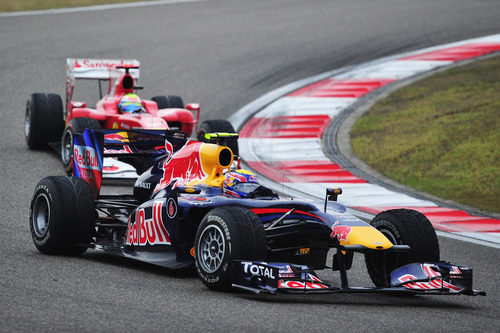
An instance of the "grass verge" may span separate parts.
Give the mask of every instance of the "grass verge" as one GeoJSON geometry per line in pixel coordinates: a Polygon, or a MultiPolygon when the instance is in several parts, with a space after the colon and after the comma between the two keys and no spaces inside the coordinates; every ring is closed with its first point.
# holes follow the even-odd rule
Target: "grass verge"
{"type": "MultiPolygon", "coordinates": [[[[75,7],[96,5],[111,4],[131,2],[135,2],[139,0],[3,0],[0,3],[0,12],[10,12],[21,11],[42,10],[47,9],[62,8],[75,7]]],[[[141,0],[139,1],[149,1],[147,0],[141,0]]]]}
{"type": "Polygon", "coordinates": [[[500,55],[460,67],[452,68],[399,90],[379,102],[356,122],[351,132],[351,142],[355,153],[369,165],[388,177],[419,190],[444,198],[482,209],[500,213],[500,55]]]}

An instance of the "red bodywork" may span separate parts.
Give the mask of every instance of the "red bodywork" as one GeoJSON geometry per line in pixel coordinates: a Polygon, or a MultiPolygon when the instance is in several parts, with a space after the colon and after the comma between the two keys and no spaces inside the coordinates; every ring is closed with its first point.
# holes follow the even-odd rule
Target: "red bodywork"
{"type": "Polygon", "coordinates": [[[104,129],[168,129],[174,127],[190,136],[199,118],[200,105],[196,103],[186,105],[185,109],[174,108],[158,109],[158,104],[154,101],[142,99],[144,111],[140,113],[130,114],[119,114],[118,105],[123,95],[130,93],[135,93],[139,66],[137,60],[103,60],[81,59],[67,59],[68,72],[67,76],[65,121],[67,125],[71,119],[81,117],[97,119],[104,129]],[[96,103],[96,109],[89,108],[85,102],[72,101],[75,78],[109,80],[109,86],[107,94],[96,103]],[[196,113],[196,119],[193,114],[196,113]]]}

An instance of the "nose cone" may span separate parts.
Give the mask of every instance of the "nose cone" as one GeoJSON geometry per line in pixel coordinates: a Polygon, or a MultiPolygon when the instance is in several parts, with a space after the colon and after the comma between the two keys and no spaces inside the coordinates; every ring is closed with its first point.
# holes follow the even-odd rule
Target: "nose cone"
{"type": "Polygon", "coordinates": [[[336,237],[339,241],[341,245],[361,245],[367,248],[377,250],[382,250],[391,248],[393,244],[379,231],[375,228],[371,226],[350,226],[336,225],[332,227],[332,232],[331,237],[334,238],[336,237]]]}
{"type": "Polygon", "coordinates": [[[168,125],[166,121],[162,118],[154,117],[148,114],[141,114],[139,118],[138,116],[139,127],[146,129],[168,129],[168,125]]]}

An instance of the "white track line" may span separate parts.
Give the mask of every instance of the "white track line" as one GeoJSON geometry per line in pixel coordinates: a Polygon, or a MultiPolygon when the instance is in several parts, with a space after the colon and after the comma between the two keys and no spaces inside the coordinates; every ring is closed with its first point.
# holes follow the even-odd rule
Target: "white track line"
{"type": "Polygon", "coordinates": [[[43,10],[26,11],[18,12],[14,12],[0,13],[0,18],[7,17],[32,16],[35,15],[63,14],[82,12],[95,11],[99,11],[113,9],[131,8],[153,6],[159,6],[163,5],[181,3],[196,2],[207,1],[205,0],[157,0],[153,1],[147,1],[113,4],[98,5],[67,8],[62,8],[43,10]]]}

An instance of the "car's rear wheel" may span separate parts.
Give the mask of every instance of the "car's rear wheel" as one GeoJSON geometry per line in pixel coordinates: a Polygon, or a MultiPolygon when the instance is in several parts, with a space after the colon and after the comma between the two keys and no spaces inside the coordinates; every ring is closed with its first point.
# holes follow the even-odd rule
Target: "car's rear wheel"
{"type": "Polygon", "coordinates": [[[72,174],[73,148],[74,139],[73,138],[75,133],[81,134],[86,128],[95,129],[101,129],[101,124],[97,120],[90,118],[72,118],[65,129],[61,138],[61,159],[65,170],[68,175],[72,174]]]}
{"type": "Polygon", "coordinates": [[[232,280],[232,261],[236,259],[249,260],[265,260],[267,255],[267,242],[263,226],[259,218],[251,210],[236,206],[224,206],[213,209],[205,215],[198,228],[195,240],[195,263],[199,277],[208,288],[214,290],[227,290],[231,288],[232,280]]]}
{"type": "Polygon", "coordinates": [[[397,268],[409,263],[429,261],[427,262],[435,262],[439,261],[439,245],[436,233],[430,221],[421,213],[413,210],[403,209],[395,209],[381,212],[369,223],[374,227],[384,234],[393,244],[408,245],[412,248],[410,252],[374,253],[369,253],[365,254],[365,260],[368,272],[372,280],[377,287],[386,287],[390,285],[390,272],[397,268]]]}
{"type": "Polygon", "coordinates": [[[152,101],[155,101],[158,105],[158,109],[175,108],[184,109],[184,104],[182,98],[178,96],[173,95],[169,95],[167,96],[156,96],[152,98],[152,101]]]}
{"type": "MultiPolygon", "coordinates": [[[[210,133],[222,132],[227,133],[235,133],[234,127],[232,125],[229,121],[221,119],[217,119],[215,120],[209,120],[202,122],[199,128],[198,136],[197,137],[198,141],[211,143],[215,143],[215,140],[210,140],[205,137],[205,134],[210,133]]],[[[237,139],[228,139],[227,145],[232,151],[234,155],[238,156],[239,154],[238,142],[237,139]]]]}
{"type": "Polygon", "coordinates": [[[70,254],[77,255],[86,251],[91,241],[96,213],[93,195],[90,187],[86,181],[75,177],[53,176],[44,178],[37,185],[31,200],[29,221],[31,233],[34,244],[40,252],[48,254],[70,254]]]}
{"type": "Polygon", "coordinates": [[[60,96],[56,94],[44,93],[34,93],[29,98],[26,105],[25,116],[25,139],[29,148],[33,150],[48,149],[48,143],[59,141],[64,128],[63,111],[63,104],[60,96]]]}

